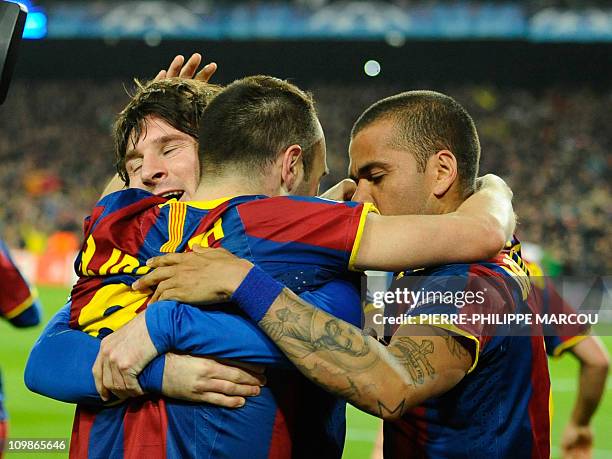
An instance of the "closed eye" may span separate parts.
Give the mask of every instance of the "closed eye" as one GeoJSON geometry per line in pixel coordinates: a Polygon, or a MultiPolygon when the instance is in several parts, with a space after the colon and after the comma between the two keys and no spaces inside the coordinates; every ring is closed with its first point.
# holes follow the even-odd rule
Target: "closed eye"
{"type": "Polygon", "coordinates": [[[163,151],[163,155],[166,156],[170,156],[176,153],[178,149],[178,147],[172,147],[174,148],[169,148],[163,151]]]}
{"type": "Polygon", "coordinates": [[[129,174],[136,174],[141,169],[142,165],[142,160],[136,159],[135,160],[129,161],[126,166],[126,170],[127,170],[129,174]]]}

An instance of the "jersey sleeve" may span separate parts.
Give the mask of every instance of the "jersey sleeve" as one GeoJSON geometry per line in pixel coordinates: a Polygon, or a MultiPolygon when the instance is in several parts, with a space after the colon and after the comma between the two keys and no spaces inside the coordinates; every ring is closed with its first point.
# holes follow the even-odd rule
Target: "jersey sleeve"
{"type": "Polygon", "coordinates": [[[21,327],[36,326],[40,321],[40,306],[36,289],[31,287],[12,259],[4,242],[0,240],[0,316],[8,320],[15,326],[21,327]]]}
{"type": "Polygon", "coordinates": [[[68,324],[70,316],[70,306],[68,303],[54,315],[45,328],[31,351],[26,365],[24,377],[26,386],[33,392],[58,400],[70,403],[103,404],[96,390],[91,369],[95,361],[100,345],[100,340],[80,331],[71,329],[68,324]]]}
{"type": "MultiPolygon", "coordinates": [[[[543,331],[547,354],[551,357],[558,357],[589,336],[589,327],[584,325],[558,324],[551,323],[544,325],[543,331]]],[[[548,278],[541,278],[541,286],[534,286],[535,294],[537,295],[543,313],[556,315],[576,313],[576,309],[564,300],[556,288],[552,280],[548,278]]]]}
{"type": "Polygon", "coordinates": [[[316,264],[323,269],[339,272],[354,268],[354,262],[359,249],[367,214],[378,210],[371,203],[340,202],[317,198],[295,197],[276,197],[249,202],[239,206],[238,211],[255,261],[259,264],[281,263],[287,260],[301,260],[305,263],[316,264]]]}

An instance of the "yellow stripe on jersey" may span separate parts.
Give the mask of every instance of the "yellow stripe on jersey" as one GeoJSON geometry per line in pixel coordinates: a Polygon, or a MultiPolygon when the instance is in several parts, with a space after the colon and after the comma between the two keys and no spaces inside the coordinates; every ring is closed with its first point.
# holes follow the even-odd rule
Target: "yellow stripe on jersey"
{"type": "Polygon", "coordinates": [[[79,324],[81,330],[97,338],[101,328],[107,328],[115,331],[131,320],[137,315],[136,311],[144,304],[148,297],[148,294],[133,291],[129,285],[121,284],[111,284],[103,286],[99,289],[91,300],[80,312],[78,320],[79,324]],[[118,306],[117,310],[109,314],[104,315],[108,309],[118,306]]]}
{"type": "Polygon", "coordinates": [[[377,209],[373,203],[364,203],[362,211],[360,217],[359,223],[356,235],[354,241],[349,261],[349,270],[354,271],[358,271],[355,268],[355,264],[362,238],[367,216],[370,212],[379,213],[378,209],[377,209]]]}
{"type": "Polygon", "coordinates": [[[35,288],[30,288],[31,293],[20,305],[8,312],[4,314],[7,319],[12,319],[16,317],[31,306],[34,302],[38,296],[37,292],[35,288]]]}
{"type": "Polygon", "coordinates": [[[561,354],[575,346],[582,341],[590,335],[579,335],[568,339],[568,340],[564,341],[554,348],[553,353],[553,357],[557,357],[561,356],[561,354]]]}
{"type": "Polygon", "coordinates": [[[87,239],[85,248],[82,255],[81,262],[79,269],[81,275],[86,276],[92,276],[96,274],[92,271],[87,269],[90,263],[96,251],[96,245],[94,239],[91,234],[87,239]]]}
{"type": "Polygon", "coordinates": [[[533,262],[527,262],[526,266],[528,273],[533,284],[540,289],[544,289],[546,285],[545,284],[545,280],[543,271],[541,267],[537,264],[533,262]]]}
{"type": "Polygon", "coordinates": [[[215,221],[212,228],[205,233],[195,236],[188,241],[188,246],[191,250],[194,245],[199,245],[202,247],[209,247],[210,245],[209,239],[212,234],[212,240],[217,241],[223,238],[224,234],[222,226],[222,219],[220,218],[215,221]]]}
{"type": "Polygon", "coordinates": [[[213,209],[237,196],[238,195],[233,195],[235,196],[224,197],[213,200],[207,201],[189,201],[185,203],[191,207],[203,210],[209,210],[213,209]]]}
{"type": "Polygon", "coordinates": [[[186,203],[173,200],[169,203],[168,226],[168,230],[169,238],[167,242],[160,247],[160,252],[169,253],[175,252],[182,241],[183,235],[183,230],[187,213],[187,207],[186,203]]]}
{"type": "Polygon", "coordinates": [[[107,261],[99,268],[99,275],[106,275],[108,272],[109,268],[110,268],[116,264],[121,256],[121,251],[115,248],[114,247],[111,255],[107,261]]]}
{"type": "Polygon", "coordinates": [[[511,277],[520,287],[523,300],[526,300],[531,290],[531,282],[529,277],[526,271],[512,258],[507,254],[505,254],[502,261],[504,263],[499,266],[506,271],[511,277]]]}

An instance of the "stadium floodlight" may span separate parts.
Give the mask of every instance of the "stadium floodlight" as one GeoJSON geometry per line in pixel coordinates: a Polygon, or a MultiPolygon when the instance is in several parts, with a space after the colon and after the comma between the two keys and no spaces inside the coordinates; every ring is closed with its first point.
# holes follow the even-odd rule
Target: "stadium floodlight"
{"type": "Polygon", "coordinates": [[[1,77],[0,84],[0,105],[5,100],[16,62],[18,48],[21,41],[22,35],[24,29],[27,13],[26,7],[20,4],[7,2],[0,2],[0,73],[1,77]]]}
{"type": "Polygon", "coordinates": [[[364,65],[364,72],[365,72],[367,76],[374,77],[379,75],[381,71],[381,66],[379,62],[375,60],[368,60],[364,65]]]}

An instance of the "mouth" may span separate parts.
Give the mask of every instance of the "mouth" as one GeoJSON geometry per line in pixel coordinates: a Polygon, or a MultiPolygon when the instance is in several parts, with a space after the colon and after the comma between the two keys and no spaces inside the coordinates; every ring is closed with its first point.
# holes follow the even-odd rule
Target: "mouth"
{"type": "Polygon", "coordinates": [[[160,193],[157,195],[167,199],[173,199],[180,200],[184,193],[184,191],[182,190],[174,190],[166,192],[162,193],[160,193]]]}

